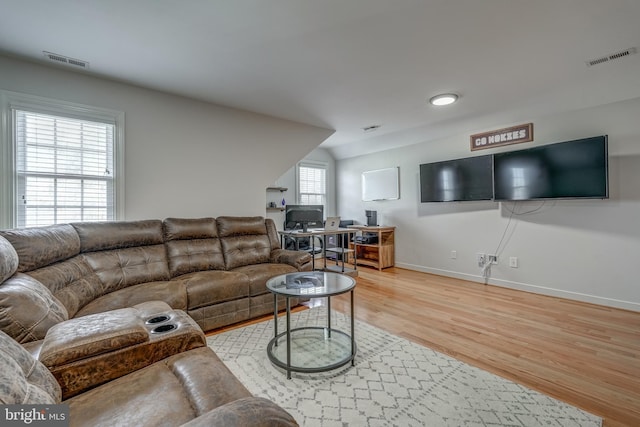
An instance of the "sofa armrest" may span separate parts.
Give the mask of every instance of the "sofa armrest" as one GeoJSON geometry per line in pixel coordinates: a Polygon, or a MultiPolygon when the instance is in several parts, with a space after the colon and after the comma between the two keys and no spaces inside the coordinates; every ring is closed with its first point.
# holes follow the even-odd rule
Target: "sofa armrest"
{"type": "Polygon", "coordinates": [[[213,426],[236,427],[243,427],[247,426],[258,427],[293,427],[298,425],[294,418],[286,411],[274,403],[266,399],[258,397],[246,397],[223,405],[209,411],[183,425],[183,427],[209,427],[213,426]]]}
{"type": "Polygon", "coordinates": [[[65,321],[52,326],[45,337],[39,355],[39,360],[47,367],[56,367],[130,347],[149,341],[149,333],[145,326],[144,320],[138,317],[135,309],[129,308],[117,310],[65,321]]]}
{"type": "Polygon", "coordinates": [[[206,346],[206,339],[201,329],[187,314],[179,310],[172,310],[162,313],[165,317],[132,308],[127,308],[85,316],[59,323],[49,330],[42,344],[38,358],[52,373],[62,388],[63,399],[67,399],[88,389],[145,367],[172,355],[196,348],[206,346]],[[148,323],[152,318],[157,318],[155,323],[148,323]]]}
{"type": "Polygon", "coordinates": [[[311,271],[312,267],[312,259],[309,253],[302,251],[297,251],[282,249],[275,249],[271,251],[270,260],[273,263],[278,263],[291,265],[299,271],[311,271]]]}

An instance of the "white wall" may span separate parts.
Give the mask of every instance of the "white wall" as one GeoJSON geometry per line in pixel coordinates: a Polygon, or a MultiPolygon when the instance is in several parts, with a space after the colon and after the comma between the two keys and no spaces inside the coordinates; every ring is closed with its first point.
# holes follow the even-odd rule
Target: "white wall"
{"type": "Polygon", "coordinates": [[[163,218],[171,216],[191,217],[229,215],[265,215],[266,198],[265,189],[299,160],[319,145],[332,131],[215,105],[70,71],[60,68],[52,68],[7,57],[0,56],[0,89],[23,93],[116,110],[125,112],[125,219],[163,218]]]}
{"type": "Polygon", "coordinates": [[[494,253],[506,229],[506,234],[499,254],[499,264],[493,267],[489,283],[498,285],[640,311],[640,130],[640,98],[604,106],[534,119],[526,118],[517,123],[488,124],[478,132],[534,121],[535,142],[471,153],[469,149],[469,133],[374,154],[337,161],[338,214],[365,223],[364,209],[377,209],[381,224],[396,226],[396,266],[482,282],[482,276],[475,259],[477,252],[494,253]],[[419,164],[442,160],[506,151],[603,134],[609,134],[610,200],[568,200],[540,202],[520,202],[515,205],[516,213],[540,209],[533,213],[514,216],[509,224],[510,210],[514,208],[514,202],[419,203],[419,164]],[[401,199],[395,201],[361,202],[361,172],[393,166],[400,166],[401,199]],[[519,268],[509,268],[508,261],[511,256],[519,257],[519,268]],[[450,259],[451,250],[457,251],[457,259],[450,259]]]}

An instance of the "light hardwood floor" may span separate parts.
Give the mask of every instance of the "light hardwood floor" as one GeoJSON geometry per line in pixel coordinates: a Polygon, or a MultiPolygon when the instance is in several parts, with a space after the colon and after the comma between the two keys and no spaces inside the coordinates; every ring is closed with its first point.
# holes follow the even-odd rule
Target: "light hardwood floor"
{"type": "MultiPolygon", "coordinates": [[[[355,311],[358,319],[569,403],[604,418],[604,427],[640,426],[640,313],[555,298],[396,268],[379,271],[361,266],[357,280],[355,311]]],[[[348,313],[348,296],[332,297],[332,308],[348,313]]],[[[308,305],[322,305],[324,300],[312,300],[308,305]]]]}

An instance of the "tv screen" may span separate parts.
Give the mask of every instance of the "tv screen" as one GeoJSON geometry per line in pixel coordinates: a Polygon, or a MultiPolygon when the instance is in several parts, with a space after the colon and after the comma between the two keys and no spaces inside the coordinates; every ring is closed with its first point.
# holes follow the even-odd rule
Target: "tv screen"
{"type": "Polygon", "coordinates": [[[324,217],[323,213],[324,207],[323,205],[287,205],[285,209],[285,229],[289,230],[299,228],[303,229],[310,228],[322,228],[323,226],[324,217]]]}
{"type": "Polygon", "coordinates": [[[607,135],[558,143],[523,150],[494,154],[494,194],[496,200],[521,200],[567,198],[608,198],[608,140],[607,135]]]}
{"type": "Polygon", "coordinates": [[[431,163],[420,165],[420,180],[421,202],[473,201],[478,200],[491,200],[493,196],[492,171],[492,155],[481,156],[431,163]]]}

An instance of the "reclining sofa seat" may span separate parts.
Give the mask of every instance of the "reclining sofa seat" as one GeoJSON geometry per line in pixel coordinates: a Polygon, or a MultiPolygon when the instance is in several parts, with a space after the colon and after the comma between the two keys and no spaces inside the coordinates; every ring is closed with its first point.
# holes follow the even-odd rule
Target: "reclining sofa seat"
{"type": "Polygon", "coordinates": [[[233,375],[210,348],[203,347],[180,353],[63,401],[60,387],[51,372],[13,339],[0,331],[0,404],[69,404],[69,425],[94,427],[105,426],[211,426],[232,427],[259,426],[284,427],[297,426],[296,421],[284,410],[269,400],[253,396],[233,375]]]}

